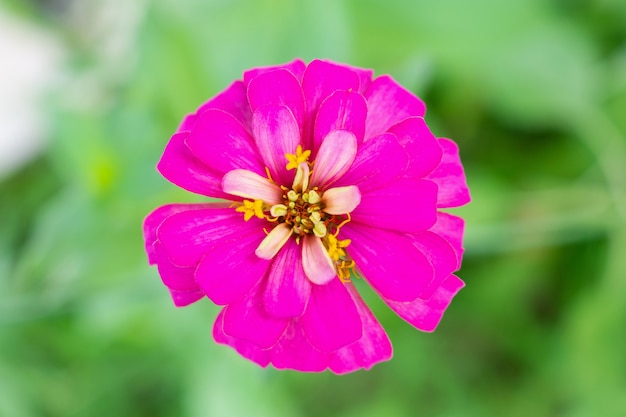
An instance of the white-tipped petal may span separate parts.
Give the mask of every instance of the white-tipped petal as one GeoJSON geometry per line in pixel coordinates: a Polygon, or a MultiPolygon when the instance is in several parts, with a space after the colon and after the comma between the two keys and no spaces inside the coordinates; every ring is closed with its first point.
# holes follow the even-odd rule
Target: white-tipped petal
{"type": "Polygon", "coordinates": [[[354,161],[357,151],[357,140],[355,136],[352,132],[343,130],[334,130],[327,134],[322,143],[315,159],[315,163],[312,176],[310,182],[313,185],[321,188],[337,180],[346,173],[354,161]]]}
{"type": "Polygon", "coordinates": [[[229,194],[253,200],[261,200],[270,205],[278,204],[282,202],[282,193],[281,189],[266,178],[252,171],[241,169],[236,169],[226,173],[222,180],[222,185],[223,191],[229,194]]]}
{"type": "Polygon", "coordinates": [[[324,204],[324,212],[333,215],[338,215],[350,213],[358,206],[361,200],[361,195],[357,186],[351,186],[337,187],[326,190],[323,195],[322,201],[324,204]]]}
{"type": "Polygon", "coordinates": [[[308,188],[309,180],[309,176],[310,170],[308,164],[305,162],[303,162],[298,165],[293,183],[293,189],[297,191],[303,191],[308,188]]]}
{"type": "Polygon", "coordinates": [[[303,237],[302,247],[302,259],[304,272],[308,279],[315,284],[320,285],[328,284],[336,275],[334,264],[320,238],[309,235],[303,237]]]}
{"type": "Polygon", "coordinates": [[[255,254],[260,258],[268,260],[273,258],[285,244],[293,232],[290,227],[284,223],[275,226],[270,232],[261,242],[255,251],[255,254]]]}

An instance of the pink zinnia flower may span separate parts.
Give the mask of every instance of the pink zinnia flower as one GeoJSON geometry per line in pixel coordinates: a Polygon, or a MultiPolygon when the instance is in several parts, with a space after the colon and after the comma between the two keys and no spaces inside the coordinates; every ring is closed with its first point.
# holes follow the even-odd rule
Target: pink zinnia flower
{"type": "Polygon", "coordinates": [[[362,300],[353,282],[357,277],[368,283],[394,312],[421,331],[434,331],[451,299],[465,284],[452,273],[459,269],[462,255],[463,219],[437,210],[466,204],[470,199],[456,145],[449,139],[436,139],[423,120],[425,109],[423,102],[386,75],[372,79],[373,71],[317,60],[307,65],[299,59],[281,66],[252,69],[185,119],[168,144],[157,167],[165,178],[188,191],[227,201],[217,203],[166,205],[155,210],[144,221],[144,235],[150,263],[155,264],[176,305],[184,306],[206,297],[223,307],[214,324],[213,337],[263,367],[271,363],[275,368],[346,373],[390,359],[393,350],[385,331],[362,300]]]}

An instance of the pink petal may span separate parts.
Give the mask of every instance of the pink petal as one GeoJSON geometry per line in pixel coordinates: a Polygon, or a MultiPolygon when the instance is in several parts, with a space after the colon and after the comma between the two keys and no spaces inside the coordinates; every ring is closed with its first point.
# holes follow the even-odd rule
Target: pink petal
{"type": "Polygon", "coordinates": [[[467,186],[465,174],[460,159],[458,147],[454,142],[448,139],[439,139],[438,141],[443,151],[443,156],[440,165],[429,175],[426,178],[436,183],[439,188],[437,206],[441,208],[456,207],[464,205],[471,201],[469,190],[467,186]]]}
{"type": "Polygon", "coordinates": [[[411,116],[423,116],[425,113],[425,106],[423,102],[412,93],[401,86],[389,75],[385,75],[377,78],[372,81],[364,95],[368,103],[368,115],[366,125],[366,138],[372,137],[386,132],[390,127],[411,116]]]}
{"type": "Polygon", "coordinates": [[[153,247],[154,242],[157,241],[157,229],[164,220],[170,216],[179,212],[197,209],[204,209],[212,207],[214,205],[200,204],[168,204],[160,207],[151,212],[144,220],[143,225],[143,232],[145,248],[148,258],[149,264],[152,265],[158,261],[153,247]]]}
{"type": "Polygon", "coordinates": [[[171,137],[157,166],[158,171],[168,180],[174,184],[188,191],[216,198],[231,198],[222,191],[221,182],[221,175],[213,171],[194,157],[184,142],[189,133],[187,132],[183,132],[175,134],[171,137]]]}
{"type": "Polygon", "coordinates": [[[262,349],[268,349],[275,345],[284,332],[290,320],[272,317],[265,312],[259,291],[256,288],[247,295],[239,300],[230,304],[224,309],[223,322],[223,330],[227,335],[253,343],[262,349]]]}
{"type": "Polygon", "coordinates": [[[340,349],[334,353],[329,365],[330,369],[337,374],[342,374],[354,371],[363,368],[367,370],[371,369],[377,363],[391,359],[392,355],[392,348],[391,343],[385,331],[364,302],[356,290],[353,284],[346,284],[346,287],[349,291],[360,315],[363,328],[363,336],[356,342],[340,349]]]}
{"type": "MultiPolygon", "coordinates": [[[[264,106],[278,107],[286,107],[293,116],[297,126],[298,140],[302,131],[304,118],[304,99],[302,89],[298,80],[291,72],[285,69],[277,69],[259,75],[250,81],[248,88],[248,98],[253,114],[253,129],[254,127],[254,113],[264,106]]],[[[295,151],[295,146],[291,152],[295,151]]]]}
{"type": "Polygon", "coordinates": [[[400,178],[385,187],[362,193],[360,205],[351,213],[353,221],[372,226],[407,233],[420,232],[428,229],[436,223],[436,209],[437,187],[433,182],[425,180],[419,180],[408,178],[400,178]]]}
{"type": "Polygon", "coordinates": [[[201,290],[194,290],[184,291],[169,289],[170,296],[173,302],[176,307],[184,307],[189,305],[201,299],[205,296],[204,292],[201,290]]]}
{"type": "Polygon", "coordinates": [[[341,177],[351,166],[355,158],[357,150],[357,140],[352,132],[341,130],[337,130],[329,133],[324,139],[316,157],[312,176],[310,182],[314,186],[324,188],[341,177]]]}
{"type": "Polygon", "coordinates": [[[163,282],[168,289],[175,306],[179,307],[183,307],[193,303],[204,297],[205,293],[197,284],[194,277],[195,267],[179,267],[171,263],[160,242],[154,242],[154,250],[159,273],[163,282]]]}
{"type": "Polygon", "coordinates": [[[293,320],[290,324],[280,340],[271,350],[271,362],[274,367],[278,369],[291,369],[306,372],[321,372],[327,368],[331,354],[319,351],[313,347],[306,337],[299,320],[293,320]]]}
{"type": "Polygon", "coordinates": [[[339,215],[352,212],[359,204],[361,199],[361,195],[357,186],[345,186],[343,187],[338,187],[329,189],[324,192],[322,200],[324,204],[324,212],[333,215],[339,215]]]}
{"type": "Polygon", "coordinates": [[[252,217],[248,222],[244,222],[242,214],[230,208],[212,208],[205,209],[185,211],[174,214],[165,219],[157,229],[157,238],[163,245],[166,252],[174,264],[180,266],[195,266],[206,253],[218,245],[222,245],[230,240],[235,239],[240,235],[254,231],[259,231],[262,235],[262,228],[267,222],[252,217]]]}
{"type": "Polygon", "coordinates": [[[442,284],[429,300],[423,300],[418,298],[410,302],[400,302],[384,299],[391,309],[395,311],[400,317],[418,329],[427,332],[432,332],[436,328],[452,299],[456,294],[465,284],[459,278],[454,275],[450,275],[442,284]]]}
{"type": "Polygon", "coordinates": [[[335,91],[323,101],[319,108],[315,121],[313,150],[318,150],[325,136],[332,131],[337,130],[346,130],[352,132],[355,136],[358,143],[362,143],[365,132],[365,122],[367,114],[367,104],[364,97],[357,92],[349,91],[335,91]]]}
{"type": "Polygon", "coordinates": [[[307,308],[301,319],[304,331],[312,345],[317,349],[323,352],[332,352],[348,345],[360,339],[363,333],[363,327],[359,313],[352,298],[342,282],[337,278],[324,285],[314,285],[307,308]]]}
{"type": "Polygon", "coordinates": [[[333,262],[327,252],[320,239],[312,235],[305,235],[302,239],[302,264],[304,272],[309,280],[315,284],[324,285],[331,281],[335,278],[336,274],[333,262]]]}
{"type": "Polygon", "coordinates": [[[206,253],[198,265],[195,275],[196,280],[211,301],[219,305],[229,304],[239,299],[245,294],[266,275],[270,265],[269,261],[259,258],[254,254],[254,250],[265,236],[261,228],[239,233],[214,245],[211,250],[206,253]]]}
{"type": "Polygon", "coordinates": [[[256,256],[262,259],[269,260],[275,257],[276,255],[286,243],[292,234],[292,228],[285,223],[281,223],[274,227],[257,246],[254,252],[256,256]]]}
{"type": "Polygon", "coordinates": [[[264,166],[259,157],[258,151],[251,136],[243,126],[234,116],[217,109],[209,109],[198,116],[195,124],[185,142],[193,154],[201,161],[216,172],[223,174],[234,169],[245,169],[264,175],[264,166]]]}
{"type": "Polygon", "coordinates": [[[190,131],[194,125],[196,120],[196,113],[192,113],[185,116],[180,124],[177,129],[175,133],[186,132],[190,131]]]}
{"type": "Polygon", "coordinates": [[[224,192],[232,195],[254,200],[261,200],[270,205],[278,204],[282,202],[282,190],[276,185],[271,182],[265,177],[263,177],[256,173],[245,169],[236,169],[226,173],[223,178],[222,185],[224,192]]]}
{"type": "MultiPolygon", "coordinates": [[[[317,60],[313,60],[306,68],[302,82],[302,88],[306,104],[306,133],[305,137],[309,138],[313,137],[314,122],[319,108],[323,101],[333,93],[339,90],[353,90],[358,91],[360,82],[359,75],[350,68],[330,62],[317,60]]],[[[312,143],[306,143],[307,149],[317,150],[322,139],[331,129],[320,134],[320,139],[314,147],[312,143]]]]}
{"type": "Polygon", "coordinates": [[[300,131],[297,123],[291,111],[286,106],[279,106],[269,105],[257,108],[253,115],[253,132],[257,147],[266,165],[269,169],[274,179],[280,184],[290,184],[293,177],[293,173],[289,173],[286,168],[287,163],[286,154],[295,154],[297,146],[300,144],[300,131]]]}
{"type": "Polygon", "coordinates": [[[430,231],[439,235],[448,241],[455,251],[457,255],[458,263],[457,268],[460,268],[462,256],[464,252],[463,243],[463,238],[465,225],[465,221],[460,217],[449,214],[448,213],[438,212],[437,215],[437,221],[430,231]]]}
{"type": "Polygon", "coordinates": [[[224,331],[224,309],[222,309],[215,321],[213,328],[213,336],[216,343],[228,345],[235,349],[239,354],[264,368],[269,364],[271,356],[271,350],[263,350],[254,344],[245,340],[236,338],[226,334],[224,331]]]}
{"type": "Polygon", "coordinates": [[[437,140],[428,127],[422,117],[410,117],[391,127],[388,132],[395,134],[399,142],[406,150],[409,156],[409,162],[405,176],[422,178],[438,166],[441,161],[443,152],[437,140]]]}
{"type": "Polygon", "coordinates": [[[413,301],[432,280],[434,276],[433,268],[424,255],[413,245],[411,241],[402,235],[372,227],[361,226],[353,222],[345,225],[341,230],[342,239],[351,239],[351,244],[346,250],[355,262],[358,269],[369,283],[384,297],[399,301],[413,301]]]}
{"type": "Polygon", "coordinates": [[[199,115],[208,109],[218,109],[230,114],[236,118],[248,131],[250,131],[252,114],[248,103],[246,86],[242,81],[238,80],[231,84],[228,88],[217,95],[200,106],[196,114],[199,115]]]}
{"type": "Polygon", "coordinates": [[[447,240],[437,234],[429,231],[425,231],[417,234],[411,234],[409,237],[415,246],[428,260],[433,267],[434,271],[434,278],[430,284],[420,293],[419,298],[426,299],[430,298],[444,280],[459,268],[460,262],[455,250],[447,240]]]}
{"type": "Polygon", "coordinates": [[[370,139],[359,146],[354,162],[348,171],[339,179],[335,185],[358,185],[361,192],[364,192],[385,186],[399,177],[404,171],[408,163],[407,153],[398,142],[395,136],[391,134],[383,134],[370,139]]]}
{"type": "Polygon", "coordinates": [[[154,243],[154,251],[159,274],[165,286],[172,290],[183,291],[200,291],[204,296],[204,293],[198,285],[195,279],[195,272],[196,266],[182,267],[174,265],[170,260],[161,243],[158,241],[154,243]]]}
{"type": "Polygon", "coordinates": [[[264,73],[273,71],[279,69],[284,69],[292,73],[298,80],[302,80],[303,75],[305,71],[306,65],[301,59],[297,59],[285,64],[272,66],[260,67],[255,68],[245,71],[243,75],[244,83],[247,85],[255,78],[264,73]]]}
{"type": "Polygon", "coordinates": [[[271,316],[288,318],[293,317],[298,317],[302,315],[308,302],[311,291],[311,282],[307,279],[302,266],[302,262],[301,249],[296,242],[294,238],[287,242],[282,251],[278,253],[270,269],[263,299],[265,309],[271,316]]]}

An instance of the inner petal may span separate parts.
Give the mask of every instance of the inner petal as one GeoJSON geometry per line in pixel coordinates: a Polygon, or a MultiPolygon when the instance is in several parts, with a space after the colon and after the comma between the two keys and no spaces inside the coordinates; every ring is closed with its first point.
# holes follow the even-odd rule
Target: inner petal
{"type": "Polygon", "coordinates": [[[357,140],[355,136],[352,132],[344,130],[335,130],[326,135],[321,145],[315,160],[315,163],[310,183],[314,186],[323,188],[340,178],[343,174],[347,172],[355,158],[357,150],[357,140]]]}
{"type": "Polygon", "coordinates": [[[357,186],[346,186],[344,187],[338,187],[329,189],[324,192],[322,201],[324,204],[324,211],[329,214],[336,215],[346,214],[352,212],[359,204],[361,200],[361,194],[357,186]]]}
{"type": "Polygon", "coordinates": [[[265,178],[254,172],[242,169],[236,169],[225,174],[222,180],[222,187],[225,193],[254,200],[261,200],[271,205],[280,203],[282,200],[282,192],[280,188],[265,178]]]}

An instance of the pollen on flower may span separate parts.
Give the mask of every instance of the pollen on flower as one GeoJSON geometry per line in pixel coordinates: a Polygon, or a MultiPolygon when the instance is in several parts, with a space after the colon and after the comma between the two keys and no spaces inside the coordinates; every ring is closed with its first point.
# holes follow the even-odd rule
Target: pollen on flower
{"type": "Polygon", "coordinates": [[[312,155],[310,150],[303,151],[302,145],[298,145],[296,149],[296,154],[286,154],[285,156],[288,162],[285,169],[290,170],[295,169],[303,162],[308,162],[308,158],[312,155]]]}
{"type": "Polygon", "coordinates": [[[257,255],[270,260],[292,235],[298,245],[305,236],[313,236],[319,239],[329,262],[334,268],[342,282],[349,282],[356,263],[347,255],[345,249],[350,243],[349,239],[341,240],[337,238],[341,228],[351,220],[349,206],[337,204],[343,196],[353,196],[340,187],[323,190],[309,183],[313,175],[313,163],[307,162],[312,151],[303,149],[299,144],[293,154],[286,154],[287,169],[296,169],[291,187],[275,183],[266,167],[267,179],[282,190],[282,201],[278,203],[275,201],[270,204],[258,199],[253,201],[245,200],[235,210],[244,214],[244,220],[248,221],[254,216],[276,224],[271,230],[266,232],[266,237],[257,250],[257,255]]]}
{"type": "Polygon", "coordinates": [[[260,219],[262,219],[266,217],[263,211],[263,200],[257,200],[251,201],[247,200],[243,200],[243,205],[236,207],[235,211],[244,213],[244,220],[246,221],[250,220],[254,216],[260,219]]]}

